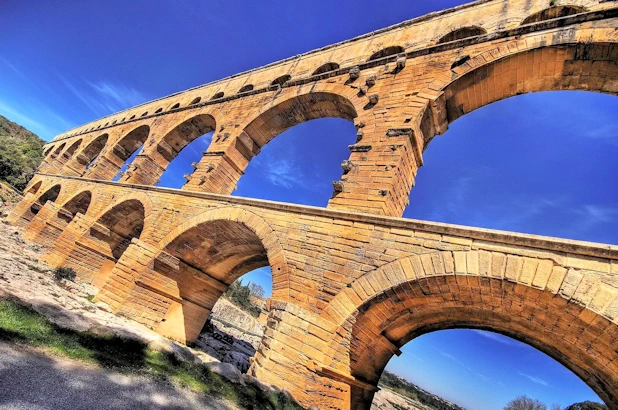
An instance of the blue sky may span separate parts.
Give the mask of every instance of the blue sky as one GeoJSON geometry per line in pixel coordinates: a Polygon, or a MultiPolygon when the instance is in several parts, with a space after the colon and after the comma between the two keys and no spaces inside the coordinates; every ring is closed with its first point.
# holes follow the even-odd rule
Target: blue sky
{"type": "MultiPolygon", "coordinates": [[[[4,35],[0,45],[0,114],[23,125],[47,140],[70,128],[133,105],[403,21],[433,11],[464,3],[460,1],[336,1],[319,0],[310,6],[288,1],[243,2],[239,1],[188,1],[166,2],[109,0],[104,2],[68,0],[61,5],[51,0],[32,2],[6,0],[0,3],[0,26],[4,35]]],[[[582,92],[553,92],[518,96],[480,109],[457,120],[445,135],[436,137],[424,154],[425,166],[421,168],[404,217],[618,244],[618,97],[582,92]]],[[[471,409],[497,409],[517,395],[524,393],[550,404],[556,402],[564,406],[576,401],[599,399],[572,373],[535,349],[499,335],[468,330],[448,330],[423,336],[403,346],[404,355],[391,361],[388,368],[430,390],[471,409]]],[[[340,163],[350,155],[347,146],[355,140],[354,125],[342,119],[323,119],[302,124],[275,138],[249,166],[234,195],[324,206],[332,193],[331,182],[341,175],[340,163]]],[[[184,149],[161,179],[161,186],[180,186],[193,161],[209,146],[209,134],[184,149]]],[[[268,267],[246,275],[270,291],[268,267]]]]}

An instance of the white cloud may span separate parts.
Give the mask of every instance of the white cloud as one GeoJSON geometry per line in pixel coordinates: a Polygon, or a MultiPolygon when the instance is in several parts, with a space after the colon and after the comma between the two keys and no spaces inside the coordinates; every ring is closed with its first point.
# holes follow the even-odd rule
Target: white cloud
{"type": "Polygon", "coordinates": [[[64,119],[47,107],[43,105],[36,105],[36,114],[31,107],[27,106],[20,110],[15,108],[7,102],[0,100],[0,114],[30,130],[44,139],[49,140],[54,136],[63,131],[76,125],[64,119]],[[34,120],[30,114],[35,114],[40,119],[52,117],[53,121],[48,121],[34,120]],[[53,122],[55,126],[47,124],[53,122]]]}
{"type": "Polygon", "coordinates": [[[472,331],[481,336],[496,342],[511,346],[520,346],[520,344],[507,337],[500,334],[488,331],[476,330],[472,331]]]}
{"type": "Polygon", "coordinates": [[[541,378],[536,376],[532,376],[522,372],[518,372],[518,376],[519,375],[528,379],[532,382],[546,387],[549,387],[549,383],[544,380],[541,378]]]}
{"type": "Polygon", "coordinates": [[[98,116],[105,116],[131,107],[143,103],[149,99],[140,92],[132,88],[122,84],[105,81],[94,82],[88,81],[78,81],[59,74],[61,80],[68,90],[95,114],[98,116]]]}
{"type": "Polygon", "coordinates": [[[270,161],[265,164],[265,176],[271,184],[289,189],[298,186],[304,186],[304,176],[298,165],[293,160],[286,158],[278,160],[270,161]]]}

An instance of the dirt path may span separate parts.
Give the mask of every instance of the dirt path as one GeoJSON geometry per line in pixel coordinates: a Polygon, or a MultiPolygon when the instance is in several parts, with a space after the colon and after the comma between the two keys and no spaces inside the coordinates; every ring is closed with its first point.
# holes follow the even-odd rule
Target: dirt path
{"type": "Polygon", "coordinates": [[[189,391],[177,388],[166,383],[136,376],[128,376],[65,358],[50,357],[34,349],[15,346],[0,342],[0,409],[22,410],[36,410],[125,409],[129,410],[152,409],[232,409],[223,403],[199,396],[189,391]]]}

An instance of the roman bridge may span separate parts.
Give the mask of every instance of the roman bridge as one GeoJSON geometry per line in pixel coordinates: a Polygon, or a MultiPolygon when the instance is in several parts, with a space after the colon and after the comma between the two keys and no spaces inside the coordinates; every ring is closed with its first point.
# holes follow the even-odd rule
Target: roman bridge
{"type": "Polygon", "coordinates": [[[50,247],[42,261],[52,266],[73,267],[81,280],[100,288],[97,300],[171,338],[190,343],[198,335],[214,303],[233,281],[257,267],[271,266],[273,290],[266,333],[249,371],[263,381],[289,389],[302,404],[327,409],[368,409],[386,362],[408,341],[430,331],[460,327],[492,330],[531,344],[564,364],[586,382],[613,409],[618,409],[618,247],[528,235],[401,219],[426,147],[456,119],[484,105],[522,93],[556,90],[582,90],[618,94],[618,2],[591,0],[483,0],[410,21],[128,109],[61,134],[44,147],[45,160],[8,219],[25,228],[25,238],[50,247]],[[353,122],[358,131],[326,209],[229,196],[252,158],[274,137],[301,122],[324,117],[343,118],[353,122]],[[212,142],[180,191],[154,186],[170,162],[193,140],[214,131],[212,142]],[[118,182],[112,182],[129,156],[141,149],[118,182]]]}

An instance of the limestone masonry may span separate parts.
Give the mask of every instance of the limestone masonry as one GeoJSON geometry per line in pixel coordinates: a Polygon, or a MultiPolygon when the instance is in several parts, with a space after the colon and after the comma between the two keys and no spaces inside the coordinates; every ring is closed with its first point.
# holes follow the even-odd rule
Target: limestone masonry
{"type": "Polygon", "coordinates": [[[265,335],[248,371],[263,381],[288,389],[303,405],[329,409],[368,409],[385,364],[406,342],[426,332],[457,327],[479,328],[503,333],[537,347],[574,371],[613,409],[618,409],[618,247],[543,237],[401,219],[426,147],[435,136],[444,133],[452,121],[486,104],[522,93],[553,90],[585,90],[618,94],[618,0],[483,0],[420,18],[134,107],[59,135],[45,147],[45,159],[9,220],[24,227],[27,239],[50,247],[42,261],[52,266],[73,267],[81,280],[101,289],[95,299],[108,304],[116,312],[148,325],[162,334],[186,343],[196,339],[217,299],[236,278],[258,267],[271,266],[274,285],[265,335]],[[326,209],[230,197],[250,160],[272,139],[285,130],[306,120],[335,116],[353,121],[358,132],[326,209]],[[213,141],[180,191],[153,186],[179,151],[197,137],[214,130],[213,141]],[[110,182],[128,157],[140,147],[144,147],[119,182],[110,182]]]}

